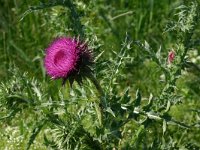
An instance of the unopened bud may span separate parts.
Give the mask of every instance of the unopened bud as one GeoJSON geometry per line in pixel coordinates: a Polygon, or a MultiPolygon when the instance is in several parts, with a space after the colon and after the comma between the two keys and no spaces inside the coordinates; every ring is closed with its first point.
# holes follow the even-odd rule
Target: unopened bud
{"type": "Polygon", "coordinates": [[[170,51],[168,55],[168,62],[169,64],[172,63],[175,57],[175,52],[174,51],[170,51]]]}

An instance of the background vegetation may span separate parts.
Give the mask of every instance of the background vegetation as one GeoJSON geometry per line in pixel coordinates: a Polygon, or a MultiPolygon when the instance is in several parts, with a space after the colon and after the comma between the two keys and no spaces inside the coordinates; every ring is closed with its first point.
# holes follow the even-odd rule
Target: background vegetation
{"type": "MultiPolygon", "coordinates": [[[[199,47],[200,27],[198,21],[198,13],[195,20],[183,25],[186,29],[181,28],[173,29],[170,23],[177,21],[181,23],[180,16],[187,19],[189,15],[183,13],[192,10],[192,1],[176,0],[87,0],[76,0],[64,6],[56,5],[62,1],[40,0],[31,1],[25,0],[0,0],[0,80],[1,84],[0,91],[0,149],[46,149],[50,148],[55,149],[97,149],[99,141],[103,143],[105,149],[117,148],[126,149],[200,149],[200,105],[199,101],[200,93],[200,51],[199,47]],[[103,137],[100,130],[98,135],[97,130],[99,126],[95,103],[98,99],[98,94],[89,80],[84,81],[84,87],[75,83],[71,89],[68,82],[63,88],[60,80],[53,81],[46,75],[43,64],[44,50],[56,36],[81,36],[88,41],[96,57],[95,74],[106,93],[105,99],[111,100],[111,110],[107,110],[111,115],[106,118],[118,122],[122,118],[128,118],[129,112],[123,113],[117,111],[119,102],[128,104],[123,106],[129,108],[128,101],[132,105],[130,97],[137,100],[142,96],[142,100],[138,106],[134,103],[133,111],[140,105],[146,105],[151,97],[155,97],[154,101],[158,101],[163,98],[162,92],[166,86],[165,77],[162,70],[152,55],[160,50],[159,57],[167,69],[167,59],[169,51],[174,50],[178,56],[182,56],[177,49],[181,49],[181,42],[186,48],[190,43],[194,44],[187,52],[187,62],[181,68],[181,74],[175,74],[172,66],[170,77],[178,77],[173,85],[175,90],[168,93],[174,101],[167,100],[166,105],[170,105],[168,110],[164,120],[153,123],[147,128],[141,125],[146,117],[135,117],[135,121],[129,122],[124,128],[120,128],[120,134],[105,130],[103,137]],[[192,40],[186,40],[187,44],[184,43],[188,31],[193,33],[192,40]],[[190,28],[185,25],[195,22],[190,28]],[[172,125],[167,125],[166,117],[172,125]],[[175,32],[165,32],[169,29],[175,32]],[[172,122],[171,115],[176,122],[172,122]],[[124,140],[115,141],[123,137],[124,140]]],[[[161,108],[160,104],[156,104],[150,109],[160,111],[157,107],[161,108]]],[[[184,62],[176,60],[175,67],[184,62]]],[[[119,125],[110,123],[113,129],[119,125]]]]}

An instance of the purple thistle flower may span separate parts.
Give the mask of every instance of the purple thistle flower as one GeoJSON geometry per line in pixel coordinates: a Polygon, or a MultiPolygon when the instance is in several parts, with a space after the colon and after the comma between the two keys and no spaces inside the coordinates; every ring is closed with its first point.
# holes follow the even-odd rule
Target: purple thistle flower
{"type": "Polygon", "coordinates": [[[67,37],[59,37],[52,42],[46,50],[46,53],[44,63],[46,70],[47,74],[53,78],[51,79],[57,79],[62,78],[63,80],[63,85],[67,79],[69,79],[71,86],[75,79],[78,83],[82,83],[82,78],[85,77],[91,73],[90,65],[93,63],[92,58],[91,50],[89,50],[87,44],[82,42],[78,39],[67,37]]]}

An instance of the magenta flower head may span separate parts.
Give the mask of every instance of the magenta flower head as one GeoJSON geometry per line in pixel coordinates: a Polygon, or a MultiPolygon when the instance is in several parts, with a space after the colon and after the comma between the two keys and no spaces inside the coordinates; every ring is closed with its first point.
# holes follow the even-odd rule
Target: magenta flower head
{"type": "Polygon", "coordinates": [[[93,63],[92,54],[90,49],[89,49],[87,44],[77,39],[69,37],[59,37],[52,42],[46,50],[46,54],[45,56],[44,63],[46,70],[47,74],[53,78],[51,79],[59,79],[59,78],[63,79],[63,84],[65,83],[67,79],[69,79],[71,86],[75,79],[79,84],[82,83],[82,78],[87,77],[92,72],[91,67],[93,63]]]}

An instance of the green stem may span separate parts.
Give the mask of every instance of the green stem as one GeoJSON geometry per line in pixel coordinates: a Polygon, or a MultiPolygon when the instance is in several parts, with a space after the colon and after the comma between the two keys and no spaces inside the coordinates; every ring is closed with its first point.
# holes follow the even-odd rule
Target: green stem
{"type": "Polygon", "coordinates": [[[99,121],[101,126],[102,126],[103,122],[103,110],[106,106],[106,102],[104,101],[104,97],[105,95],[102,88],[99,83],[97,79],[91,74],[87,77],[92,81],[92,82],[95,86],[100,96],[100,100],[98,106],[96,102],[95,104],[95,107],[99,121]]]}
{"type": "Polygon", "coordinates": [[[107,107],[107,103],[105,99],[105,94],[101,86],[96,78],[92,75],[90,75],[89,78],[93,83],[95,86],[100,96],[100,104],[99,104],[102,110],[103,109],[107,107]]]}
{"type": "Polygon", "coordinates": [[[104,95],[104,94],[103,90],[98,81],[93,75],[90,75],[89,78],[93,83],[94,84],[96,88],[99,93],[99,94],[102,98],[104,95]]]}
{"type": "Polygon", "coordinates": [[[81,23],[80,19],[80,15],[78,14],[76,6],[73,2],[74,1],[68,0],[66,1],[64,1],[64,6],[68,7],[70,11],[70,19],[72,20],[72,24],[71,26],[74,30],[75,34],[80,36],[81,39],[85,37],[84,31],[83,29],[83,25],[81,23]]]}

